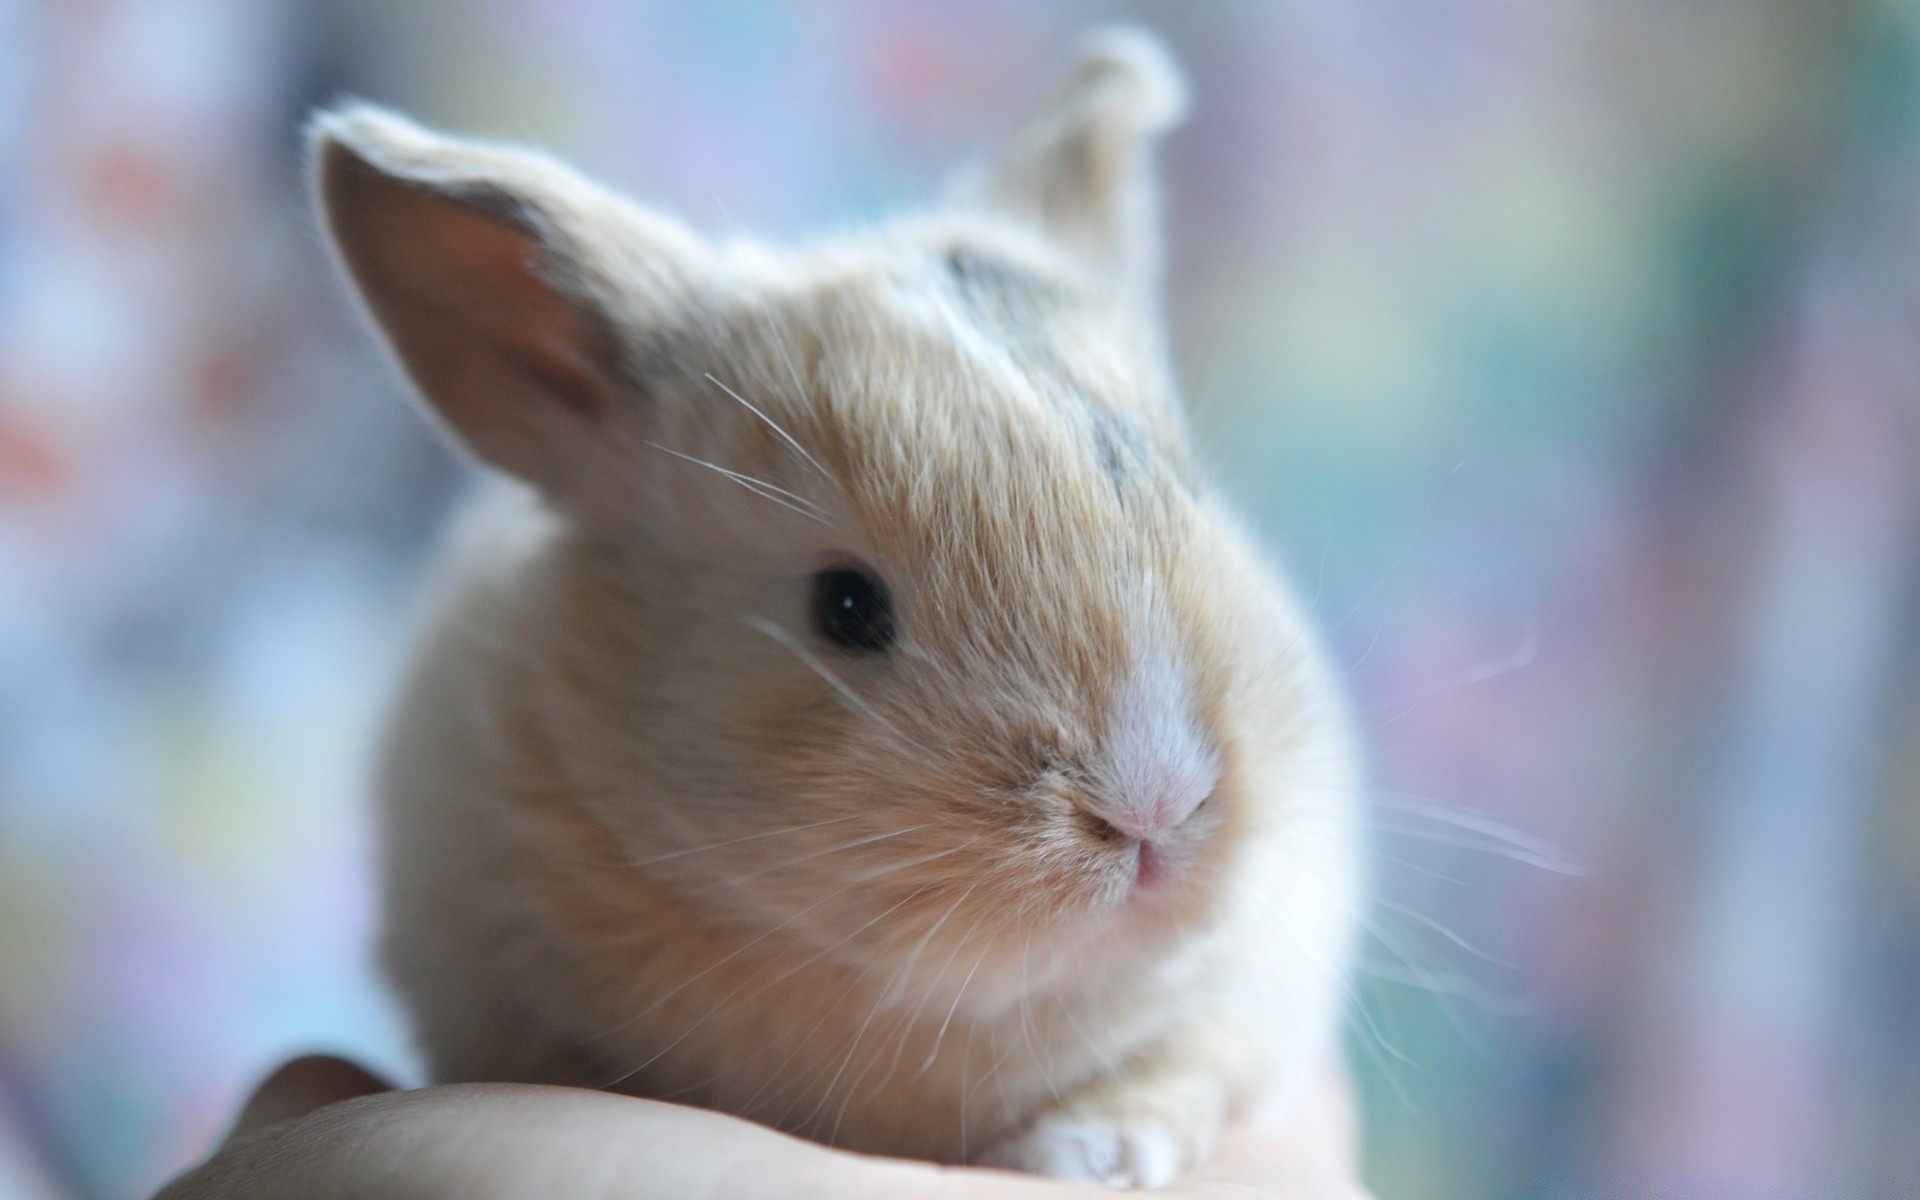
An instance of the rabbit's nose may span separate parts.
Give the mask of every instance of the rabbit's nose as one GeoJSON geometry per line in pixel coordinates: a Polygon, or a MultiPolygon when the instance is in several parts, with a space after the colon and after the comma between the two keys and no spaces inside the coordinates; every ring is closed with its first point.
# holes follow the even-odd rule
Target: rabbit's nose
{"type": "Polygon", "coordinates": [[[1103,755],[1091,765],[1093,782],[1086,799],[1089,810],[1125,837],[1150,845],[1186,821],[1216,789],[1222,769],[1220,755],[1199,722],[1183,668],[1163,646],[1149,645],[1122,684],[1108,713],[1103,755]]]}
{"type": "Polygon", "coordinates": [[[1206,801],[1213,790],[1209,779],[1204,787],[1198,786],[1198,781],[1183,781],[1186,785],[1160,788],[1145,796],[1131,795],[1107,798],[1105,803],[1095,802],[1088,806],[1093,817],[1120,837],[1150,843],[1160,839],[1187,821],[1206,801]]]}

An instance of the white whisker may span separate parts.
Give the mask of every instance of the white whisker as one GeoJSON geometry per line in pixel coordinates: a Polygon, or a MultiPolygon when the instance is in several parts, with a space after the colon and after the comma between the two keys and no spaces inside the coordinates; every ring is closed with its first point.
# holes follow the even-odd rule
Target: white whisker
{"type": "MultiPolygon", "coordinates": [[[[917,892],[908,895],[838,941],[768,980],[748,1000],[756,999],[774,986],[844,946],[921,893],[917,892]]],[[[665,1046],[611,1082],[603,1085],[602,1090],[613,1087],[645,1069],[682,1043],[710,1019],[727,1010],[726,1005],[748,985],[744,981],[665,1046]]],[[[850,889],[849,885],[795,914],[736,950],[736,954],[796,920],[800,916],[850,889]]],[[[686,981],[680,987],[709,972],[727,959],[722,959],[686,981]]],[[[681,988],[676,987],[649,1009],[657,1007],[681,988]]]]}
{"type": "Polygon", "coordinates": [[[1440,922],[1409,907],[1377,895],[1372,899],[1376,905],[1402,915],[1429,929],[1460,949],[1492,965],[1510,969],[1516,969],[1514,964],[1498,957],[1478,947],[1440,922]]]}
{"type": "Polygon", "coordinates": [[[1468,836],[1375,821],[1365,821],[1365,827],[1383,834],[1408,837],[1434,844],[1474,850],[1528,865],[1554,873],[1574,877],[1582,877],[1592,874],[1587,868],[1554,855],[1545,855],[1496,840],[1483,840],[1468,836]]]}
{"type": "Polygon", "coordinates": [[[1573,860],[1566,850],[1550,841],[1481,815],[1442,804],[1405,792],[1376,791],[1369,797],[1375,805],[1487,836],[1538,858],[1563,864],[1568,874],[1588,874],[1588,870],[1573,860]]]}
{"type": "MultiPolygon", "coordinates": [[[[930,989],[924,993],[900,1026],[900,1037],[882,1085],[894,1076],[913,1030],[933,993],[930,989]]],[[[973,892],[980,882],[977,878],[956,900],[920,941],[909,956],[903,972],[909,972],[917,963],[919,956],[944,924],[973,892]]],[[[972,938],[977,929],[969,929],[962,933],[946,960],[936,974],[935,979],[944,977],[964,947],[972,938]]],[[[899,980],[910,981],[910,974],[903,973],[899,980]]],[[[897,994],[901,985],[897,981],[893,988],[897,994]]]]}
{"type": "Polygon", "coordinates": [[[935,1042],[915,1079],[929,1071],[936,1061],[946,1033],[974,976],[991,948],[990,944],[983,947],[956,994],[952,1004],[936,1035],[935,1042]]]}
{"type": "Polygon", "coordinates": [[[1524,997],[1499,993],[1462,975],[1410,968],[1405,965],[1361,959],[1353,963],[1354,972],[1389,983],[1441,996],[1457,997],[1488,1013],[1505,1016],[1523,1016],[1535,1011],[1535,1006],[1524,997]]]}
{"type": "Polygon", "coordinates": [[[689,463],[709,469],[757,495],[815,522],[831,528],[831,524],[821,513],[820,506],[805,498],[766,482],[728,469],[653,441],[646,441],[646,445],[689,463]]]}
{"type": "Polygon", "coordinates": [[[1056,1104],[1062,1103],[1062,1096],[1055,1083],[1050,1065],[1042,1063],[1034,1043],[1029,1018],[1030,983],[1029,974],[1029,961],[1033,935],[1032,931],[1028,931],[1023,942],[1021,969],[1021,989],[1019,1000],[1020,1033],[1029,1058],[1047,1086],[1056,1104]]]}
{"type": "Polygon", "coordinates": [[[917,825],[874,835],[823,850],[813,852],[759,869],[743,876],[731,877],[729,881],[736,884],[757,879],[769,874],[830,855],[910,834],[929,827],[931,823],[917,825]]]}
{"type": "Polygon", "coordinates": [[[705,378],[721,389],[755,415],[820,474],[831,482],[833,477],[795,438],[770,417],[712,374],[705,372],[705,378]]]}
{"type": "MultiPolygon", "coordinates": [[[[1377,922],[1363,915],[1361,919],[1362,927],[1412,972],[1416,978],[1431,981],[1437,978],[1437,973],[1421,964],[1410,950],[1386,933],[1377,922]]],[[[1429,984],[1428,988],[1448,1021],[1466,1042],[1477,1047],[1481,1045],[1451,1001],[1451,995],[1445,990],[1433,986],[1429,984]]]]}
{"type": "Polygon", "coordinates": [[[641,868],[692,855],[704,853],[757,840],[805,831],[857,819],[863,815],[856,813],[811,823],[758,832],[700,846],[680,850],[643,859],[613,864],[625,868],[641,868]]]}
{"type": "Polygon", "coordinates": [[[981,837],[977,836],[963,843],[933,853],[846,876],[850,882],[866,883],[965,851],[979,841],[981,837]]]}
{"type": "Polygon", "coordinates": [[[833,688],[837,695],[856,712],[868,718],[905,744],[924,753],[927,749],[917,745],[855,692],[802,644],[786,629],[771,621],[756,615],[742,617],[744,623],[771,638],[786,648],[833,688]]]}

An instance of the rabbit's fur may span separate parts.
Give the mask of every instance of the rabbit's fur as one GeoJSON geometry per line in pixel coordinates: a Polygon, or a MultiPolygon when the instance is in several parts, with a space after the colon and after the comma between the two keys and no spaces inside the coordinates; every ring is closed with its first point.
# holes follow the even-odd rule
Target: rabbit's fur
{"type": "Polygon", "coordinates": [[[1179,113],[1178,76],[1145,34],[1098,33],[1002,155],[970,171],[931,213],[797,249],[713,242],[536,154],[448,138],[366,106],[322,114],[311,132],[318,195],[344,270],[439,422],[504,477],[461,529],[386,743],[382,781],[386,969],[408,1008],[434,1079],[577,1083],[708,1105],[849,1148],[1151,1186],[1202,1157],[1223,1120],[1258,1096],[1283,1096],[1331,1055],[1356,894],[1356,782],[1345,712],[1302,610],[1196,473],[1158,332],[1151,142],[1179,113]],[[879,653],[829,644],[811,623],[810,579],[837,566],[867,571],[890,592],[898,637],[879,653]]]}

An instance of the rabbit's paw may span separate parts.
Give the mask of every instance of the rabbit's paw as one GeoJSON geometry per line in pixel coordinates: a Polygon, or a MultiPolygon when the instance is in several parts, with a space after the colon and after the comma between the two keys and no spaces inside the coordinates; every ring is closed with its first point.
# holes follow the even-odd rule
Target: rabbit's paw
{"type": "Polygon", "coordinates": [[[1049,1112],[1025,1130],[1001,1142],[982,1157],[982,1165],[1007,1167],[1067,1180],[1094,1182],[1119,1187],[1150,1188],[1166,1185],[1199,1157],[1196,1139],[1178,1132],[1153,1116],[1122,1118],[1070,1111],[1049,1112]]]}

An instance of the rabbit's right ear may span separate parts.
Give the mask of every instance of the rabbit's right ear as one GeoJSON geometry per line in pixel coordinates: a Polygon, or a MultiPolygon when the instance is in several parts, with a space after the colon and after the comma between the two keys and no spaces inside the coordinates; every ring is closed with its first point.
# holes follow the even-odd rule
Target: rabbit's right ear
{"type": "Polygon", "coordinates": [[[957,180],[957,198],[1029,222],[1074,254],[1134,310],[1148,314],[1156,307],[1160,242],[1157,191],[1152,165],[1153,144],[1184,115],[1184,81],[1168,52],[1153,34],[1121,25],[1097,29],[1082,38],[1073,62],[997,156],[957,180]]]}
{"type": "Polygon", "coordinates": [[[632,361],[630,346],[693,305],[712,259],[707,245],[685,227],[622,200],[544,156],[441,136],[378,108],[356,106],[319,115],[310,126],[309,142],[318,203],[340,260],[367,308],[432,409],[477,456],[562,498],[592,490],[630,409],[645,402],[645,379],[632,361]]]}

